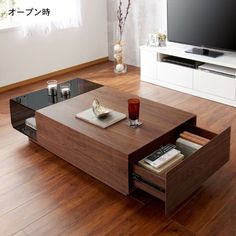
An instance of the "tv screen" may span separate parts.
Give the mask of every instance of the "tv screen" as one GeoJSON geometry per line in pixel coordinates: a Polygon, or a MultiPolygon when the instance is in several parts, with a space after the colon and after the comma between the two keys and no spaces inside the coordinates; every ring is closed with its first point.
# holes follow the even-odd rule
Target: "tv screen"
{"type": "Polygon", "coordinates": [[[183,43],[201,47],[210,48],[220,49],[225,50],[236,51],[236,0],[167,0],[167,26],[168,40],[174,42],[183,43]]]}

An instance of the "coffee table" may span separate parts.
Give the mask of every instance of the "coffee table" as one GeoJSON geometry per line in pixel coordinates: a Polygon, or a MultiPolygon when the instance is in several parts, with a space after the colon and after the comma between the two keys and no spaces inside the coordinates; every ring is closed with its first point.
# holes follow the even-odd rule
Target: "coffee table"
{"type": "Polygon", "coordinates": [[[165,202],[165,211],[166,215],[170,214],[186,199],[210,176],[214,173],[225,163],[229,160],[230,136],[230,127],[219,134],[216,134],[196,126],[196,115],[164,105],[142,98],[140,98],[141,102],[140,119],[144,125],[135,129],[128,127],[128,119],[123,120],[105,129],[96,126],[81,120],[75,118],[76,114],[90,108],[94,97],[98,98],[106,106],[120,112],[127,114],[127,100],[134,95],[111,88],[103,86],[58,103],[35,110],[35,117],[37,124],[37,129],[34,141],[51,152],[106,184],[125,195],[130,194],[135,188],[139,188],[157,197],[165,202]],[[158,148],[168,143],[174,143],[180,133],[185,130],[189,131],[212,140],[164,175],[158,175],[138,165],[137,162],[158,148]]]}

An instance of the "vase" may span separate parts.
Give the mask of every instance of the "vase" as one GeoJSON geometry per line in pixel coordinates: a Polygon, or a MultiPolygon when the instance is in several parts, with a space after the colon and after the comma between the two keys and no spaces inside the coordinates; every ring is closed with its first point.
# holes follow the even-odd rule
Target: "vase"
{"type": "Polygon", "coordinates": [[[159,42],[158,46],[161,47],[165,47],[166,45],[166,40],[162,41],[159,41],[159,42]]]}
{"type": "Polygon", "coordinates": [[[123,41],[119,41],[115,43],[114,48],[114,72],[118,74],[126,73],[127,71],[127,65],[125,63],[124,58],[125,60],[124,55],[124,43],[123,41]]]}

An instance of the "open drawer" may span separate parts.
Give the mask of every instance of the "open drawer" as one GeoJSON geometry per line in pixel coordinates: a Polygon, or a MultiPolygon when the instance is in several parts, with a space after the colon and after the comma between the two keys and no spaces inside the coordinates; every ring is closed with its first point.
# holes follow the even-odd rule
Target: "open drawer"
{"type": "Polygon", "coordinates": [[[182,202],[190,196],[195,191],[199,188],[201,184],[213,174],[223,165],[229,160],[230,142],[230,127],[219,134],[216,134],[206,130],[199,128],[195,126],[189,125],[185,130],[209,139],[211,140],[205,145],[191,155],[183,159],[183,161],[164,174],[160,175],[153,172],[140,166],[136,162],[132,166],[132,170],[131,184],[137,188],[141,189],[155,196],[165,202],[165,214],[170,215],[179,205],[182,202]]]}

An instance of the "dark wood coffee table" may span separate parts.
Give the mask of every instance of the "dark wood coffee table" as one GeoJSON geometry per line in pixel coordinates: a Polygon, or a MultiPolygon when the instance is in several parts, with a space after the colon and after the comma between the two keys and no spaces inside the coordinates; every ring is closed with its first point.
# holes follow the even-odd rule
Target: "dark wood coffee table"
{"type": "Polygon", "coordinates": [[[127,114],[127,99],[134,96],[111,88],[105,87],[101,87],[59,103],[37,110],[35,114],[37,125],[37,132],[35,141],[43,147],[123,194],[127,195],[137,187],[157,197],[165,202],[166,215],[172,213],[178,206],[182,202],[187,198],[211,175],[229,160],[230,136],[230,127],[219,134],[214,134],[212,132],[196,127],[196,115],[141,98],[140,120],[144,123],[141,127],[134,129],[128,126],[128,119],[123,120],[105,129],[100,128],[84,121],[75,118],[76,114],[91,107],[94,97],[98,98],[104,104],[114,110],[127,114]],[[174,143],[183,130],[187,130],[212,140],[209,143],[187,158],[177,166],[168,171],[166,175],[161,175],[155,174],[137,165],[138,160],[143,158],[158,148],[168,143],[174,143]]]}

